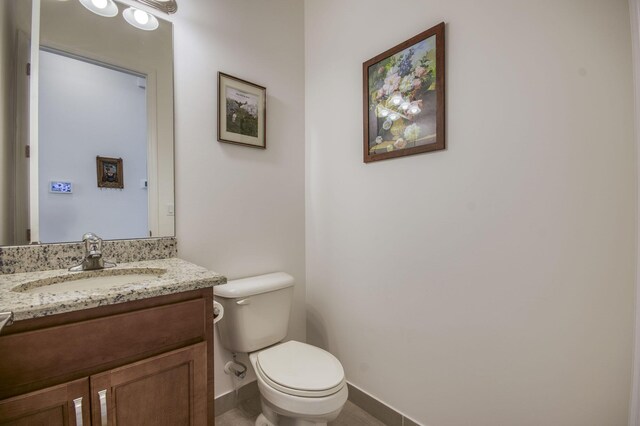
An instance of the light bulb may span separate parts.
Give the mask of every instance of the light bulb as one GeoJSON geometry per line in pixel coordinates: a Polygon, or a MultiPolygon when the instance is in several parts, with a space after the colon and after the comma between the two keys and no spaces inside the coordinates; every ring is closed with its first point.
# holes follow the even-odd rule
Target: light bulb
{"type": "Polygon", "coordinates": [[[389,115],[389,111],[385,109],[383,109],[380,111],[380,115],[383,117],[385,117],[389,115]]]}
{"type": "Polygon", "coordinates": [[[97,8],[99,9],[103,9],[107,7],[108,3],[108,1],[106,0],[91,0],[92,4],[97,8]]]}
{"type": "Polygon", "coordinates": [[[400,107],[405,111],[409,108],[410,104],[409,102],[405,101],[406,102],[402,103],[400,107]]]}
{"type": "Polygon", "coordinates": [[[394,121],[398,119],[399,118],[399,114],[395,113],[392,113],[389,117],[390,119],[394,121]]]}
{"type": "Polygon", "coordinates": [[[421,110],[418,106],[412,106],[409,110],[410,113],[416,115],[414,114],[418,114],[421,110]]]}
{"type": "Polygon", "coordinates": [[[148,13],[138,9],[136,9],[133,13],[134,18],[139,24],[143,25],[147,24],[149,20],[149,16],[148,13]]]}
{"type": "Polygon", "coordinates": [[[126,21],[133,26],[139,29],[147,31],[153,31],[159,27],[159,23],[156,17],[150,14],[143,10],[138,9],[134,7],[129,7],[123,12],[123,16],[126,21]]]}
{"type": "Polygon", "coordinates": [[[105,17],[116,17],[119,11],[117,6],[113,0],[79,0],[80,3],[88,10],[100,16],[105,17]]]}

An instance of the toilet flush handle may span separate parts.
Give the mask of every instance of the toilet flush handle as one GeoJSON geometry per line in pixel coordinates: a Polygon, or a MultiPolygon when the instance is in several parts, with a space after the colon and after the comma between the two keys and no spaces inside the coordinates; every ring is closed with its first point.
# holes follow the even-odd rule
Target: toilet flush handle
{"type": "Polygon", "coordinates": [[[237,303],[235,304],[240,305],[249,305],[250,303],[250,299],[242,299],[235,302],[237,303]]]}

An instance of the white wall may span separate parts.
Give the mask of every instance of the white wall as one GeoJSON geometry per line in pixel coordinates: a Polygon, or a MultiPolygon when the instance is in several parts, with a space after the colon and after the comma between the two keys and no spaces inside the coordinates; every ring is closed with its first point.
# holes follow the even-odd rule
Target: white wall
{"type": "Polygon", "coordinates": [[[380,0],[305,1],[306,60],[307,294],[309,341],[332,350],[343,363],[349,381],[425,425],[627,425],[630,388],[635,272],[636,187],[629,10],[626,0],[546,0],[531,2],[504,0],[403,0],[392,3],[380,0]],[[362,161],[362,62],[442,21],[447,22],[447,150],[365,165],[362,161]]]}
{"type": "Polygon", "coordinates": [[[80,240],[84,232],[92,231],[106,239],[144,238],[149,236],[148,215],[148,189],[141,184],[147,179],[147,113],[145,79],[131,74],[49,52],[40,51],[39,115],[40,149],[39,173],[40,239],[44,243],[80,240]],[[123,189],[97,187],[96,156],[123,158],[123,189]],[[73,182],[72,194],[50,193],[49,188],[51,181],[73,182]]]}
{"type": "MultiPolygon", "coordinates": [[[[251,0],[190,0],[179,2],[179,12],[171,17],[174,24],[176,124],[176,221],[180,257],[234,278],[281,270],[291,273],[296,279],[294,308],[292,313],[289,338],[305,340],[304,165],[304,3],[298,0],[271,0],[267,2],[251,0]],[[216,141],[217,77],[218,70],[267,87],[267,150],[220,143],[216,141]]],[[[219,396],[233,389],[233,380],[222,372],[224,363],[232,356],[220,346],[216,330],[215,351],[215,395],[219,396]]]]}

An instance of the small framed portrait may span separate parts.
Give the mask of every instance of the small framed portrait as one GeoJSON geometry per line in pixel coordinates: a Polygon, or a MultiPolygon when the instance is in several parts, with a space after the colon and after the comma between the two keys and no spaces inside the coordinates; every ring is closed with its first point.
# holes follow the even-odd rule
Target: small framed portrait
{"type": "Polygon", "coordinates": [[[96,158],[97,168],[97,184],[99,188],[115,188],[122,189],[124,188],[123,175],[123,162],[122,158],[113,158],[97,156],[96,158]]]}
{"type": "Polygon", "coordinates": [[[445,24],[442,23],[376,56],[363,64],[364,156],[365,163],[421,153],[441,150],[445,150],[445,24]]]}
{"type": "Polygon", "coordinates": [[[218,77],[218,141],[264,149],[266,148],[266,88],[250,82],[219,72],[218,77]]]}

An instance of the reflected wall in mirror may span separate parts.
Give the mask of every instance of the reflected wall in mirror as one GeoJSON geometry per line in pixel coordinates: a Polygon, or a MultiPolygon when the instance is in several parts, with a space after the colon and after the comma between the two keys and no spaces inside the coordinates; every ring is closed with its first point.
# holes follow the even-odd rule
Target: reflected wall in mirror
{"type": "Polygon", "coordinates": [[[28,194],[28,170],[26,166],[25,150],[29,136],[29,125],[28,121],[29,111],[29,85],[25,67],[30,59],[31,17],[32,13],[30,0],[1,0],[0,5],[0,245],[27,243],[27,230],[29,226],[28,210],[19,215],[16,206],[16,193],[28,194]],[[19,172],[25,173],[17,179],[19,172]]]}
{"type": "MultiPolygon", "coordinates": [[[[122,17],[127,6],[117,2],[118,14],[113,17],[102,17],[85,8],[78,0],[40,0],[39,42],[32,53],[31,76],[26,78],[30,93],[30,137],[15,138],[12,149],[14,158],[11,188],[14,197],[1,197],[2,210],[13,216],[9,231],[0,236],[0,244],[18,244],[27,242],[25,228],[31,231],[31,241],[46,243],[78,240],[84,232],[91,231],[106,239],[136,238],[174,235],[173,136],[173,60],[171,23],[160,19],[158,28],[148,32],[132,26],[122,17]],[[97,156],[122,159],[123,188],[98,187],[97,156]],[[22,157],[26,146],[30,144],[30,159],[22,157]]],[[[8,0],[18,3],[30,0],[8,0]]]]}

